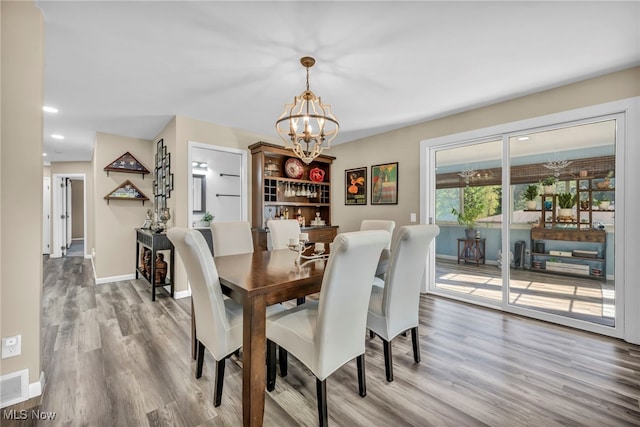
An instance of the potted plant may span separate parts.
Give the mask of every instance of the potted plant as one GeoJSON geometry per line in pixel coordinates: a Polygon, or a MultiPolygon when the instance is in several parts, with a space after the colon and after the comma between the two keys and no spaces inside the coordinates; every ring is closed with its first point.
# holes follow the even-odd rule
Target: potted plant
{"type": "Polygon", "coordinates": [[[548,176],[541,181],[541,185],[543,186],[543,193],[549,195],[550,195],[555,193],[555,189],[556,179],[554,176],[548,176]]]}
{"type": "Polygon", "coordinates": [[[478,207],[466,206],[461,213],[453,207],[451,213],[455,215],[459,224],[465,227],[465,232],[467,239],[472,239],[476,238],[477,232],[475,228],[477,219],[479,218],[482,212],[482,209],[478,209],[478,207]]]}
{"type": "Polygon", "coordinates": [[[536,199],[539,193],[539,189],[537,185],[530,185],[525,188],[523,195],[526,201],[526,208],[529,210],[535,210],[537,205],[536,199]]]}
{"type": "Polygon", "coordinates": [[[609,209],[610,205],[610,201],[607,196],[602,196],[598,201],[598,206],[600,210],[605,210],[609,209]]]}
{"type": "Polygon", "coordinates": [[[558,205],[560,209],[559,212],[559,217],[564,219],[572,217],[572,209],[575,205],[577,200],[577,195],[569,193],[562,193],[557,196],[558,205]]]}
{"type": "Polygon", "coordinates": [[[194,227],[199,228],[206,228],[210,226],[210,222],[214,219],[214,216],[207,211],[206,211],[199,221],[195,221],[194,223],[194,227]]]}

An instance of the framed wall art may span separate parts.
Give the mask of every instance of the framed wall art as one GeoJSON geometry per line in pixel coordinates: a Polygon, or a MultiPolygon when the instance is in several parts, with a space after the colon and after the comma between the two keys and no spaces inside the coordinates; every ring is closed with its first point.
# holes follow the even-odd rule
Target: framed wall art
{"type": "Polygon", "coordinates": [[[367,168],[365,167],[351,169],[345,170],[345,205],[367,205],[367,168]]]}
{"type": "Polygon", "coordinates": [[[394,204],[398,204],[398,162],[393,163],[390,163],[371,166],[371,205],[394,204]]]}

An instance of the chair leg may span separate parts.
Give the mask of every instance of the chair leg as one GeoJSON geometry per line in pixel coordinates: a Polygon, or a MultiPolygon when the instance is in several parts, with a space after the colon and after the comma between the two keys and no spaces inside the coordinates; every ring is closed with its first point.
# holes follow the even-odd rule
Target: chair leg
{"type": "Polygon", "coordinates": [[[362,398],[366,396],[366,383],[365,368],[364,359],[365,355],[363,354],[359,356],[358,355],[357,359],[357,368],[358,382],[359,394],[362,398]]]}
{"type": "Polygon", "coordinates": [[[276,360],[275,362],[276,344],[272,341],[267,339],[267,362],[266,360],[267,368],[267,390],[270,392],[275,389],[276,375],[276,360]]]}
{"type": "Polygon", "coordinates": [[[413,347],[414,361],[417,363],[419,363],[421,359],[420,355],[419,340],[418,331],[418,327],[415,327],[411,329],[411,334],[413,347]]]}
{"type": "Polygon", "coordinates": [[[196,379],[197,379],[201,378],[203,369],[204,355],[205,351],[205,347],[202,342],[198,341],[197,342],[197,358],[196,379]]]}
{"type": "Polygon", "coordinates": [[[374,334],[373,330],[369,330],[369,335],[372,340],[375,336],[375,332],[374,334]]]}
{"type": "Polygon", "coordinates": [[[280,373],[281,377],[286,377],[288,373],[288,354],[287,350],[280,346],[279,349],[279,361],[280,373]]]}
{"type": "Polygon", "coordinates": [[[328,425],[328,414],[326,396],[326,380],[322,381],[316,378],[317,399],[319,422],[319,426],[324,427],[328,425]]]}
{"type": "Polygon", "coordinates": [[[386,378],[388,382],[392,382],[393,380],[392,354],[391,343],[390,341],[383,340],[383,344],[385,363],[385,368],[386,378]]]}
{"type": "Polygon", "coordinates": [[[306,301],[306,297],[301,297],[296,299],[297,303],[297,305],[301,305],[305,303],[306,301]]]}
{"type": "Polygon", "coordinates": [[[216,361],[216,380],[214,398],[214,407],[220,406],[221,402],[223,388],[224,374],[225,370],[226,358],[216,361]]]}

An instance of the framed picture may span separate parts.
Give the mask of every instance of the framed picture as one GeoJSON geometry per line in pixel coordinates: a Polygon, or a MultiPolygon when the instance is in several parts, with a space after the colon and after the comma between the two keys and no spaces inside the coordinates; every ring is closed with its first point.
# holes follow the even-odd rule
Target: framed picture
{"type": "Polygon", "coordinates": [[[390,163],[371,166],[371,205],[392,204],[398,204],[398,162],[394,163],[390,163]]]}
{"type": "Polygon", "coordinates": [[[345,170],[345,205],[367,205],[367,168],[365,167],[351,169],[345,170]]]}

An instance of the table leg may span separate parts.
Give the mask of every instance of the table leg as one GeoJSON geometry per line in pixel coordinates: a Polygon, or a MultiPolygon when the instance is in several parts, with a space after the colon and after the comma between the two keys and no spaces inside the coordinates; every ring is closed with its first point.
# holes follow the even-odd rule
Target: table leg
{"type": "Polygon", "coordinates": [[[191,297],[191,327],[192,349],[192,360],[196,360],[198,346],[197,341],[196,329],[195,316],[195,311],[193,301],[193,297],[191,297]]]}
{"type": "Polygon", "coordinates": [[[248,427],[258,427],[262,426],[264,414],[265,390],[266,382],[265,378],[266,372],[265,368],[266,322],[266,307],[264,294],[246,298],[243,308],[243,384],[242,390],[243,406],[243,426],[248,427]]]}

